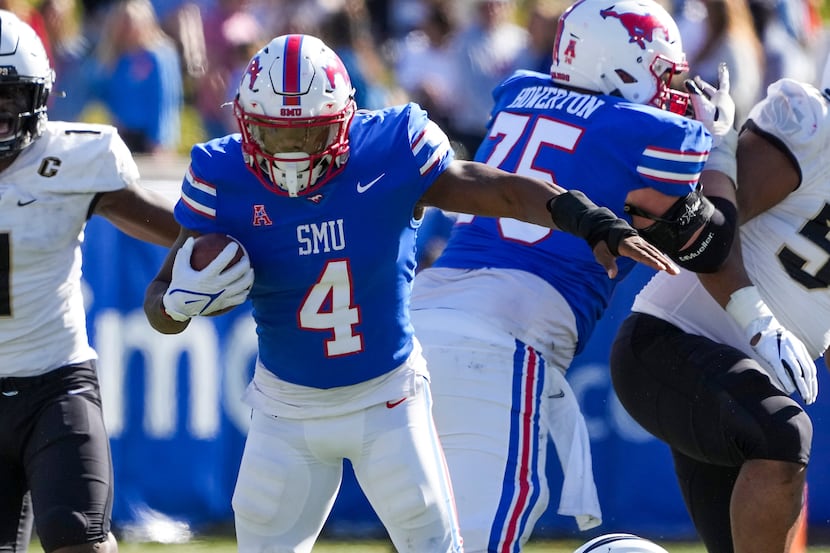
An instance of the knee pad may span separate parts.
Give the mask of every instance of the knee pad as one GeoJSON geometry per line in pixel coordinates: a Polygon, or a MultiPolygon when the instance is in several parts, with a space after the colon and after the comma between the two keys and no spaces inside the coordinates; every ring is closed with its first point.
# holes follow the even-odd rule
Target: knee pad
{"type": "Polygon", "coordinates": [[[792,399],[786,398],[792,405],[771,411],[768,419],[764,422],[766,443],[763,455],[753,455],[753,457],[797,463],[808,464],[810,456],[813,431],[812,423],[808,415],[792,399]]]}
{"type": "MultiPolygon", "coordinates": [[[[254,525],[267,526],[276,524],[280,508],[280,500],[285,492],[285,474],[278,462],[272,458],[255,451],[246,451],[243,460],[232,498],[232,507],[237,518],[241,518],[254,525]]],[[[289,525],[295,521],[288,521],[289,525]]],[[[281,524],[287,522],[283,520],[281,524]]]]}
{"type": "MultiPolygon", "coordinates": [[[[745,358],[732,365],[719,379],[720,383],[732,397],[736,405],[730,409],[732,415],[727,415],[726,424],[731,428],[728,432],[732,446],[733,460],[739,463],[751,459],[762,459],[797,463],[806,465],[809,461],[813,434],[812,422],[801,406],[771,383],[770,379],[754,360],[745,358]]],[[[723,351],[723,357],[728,357],[729,349],[723,351]]]]}

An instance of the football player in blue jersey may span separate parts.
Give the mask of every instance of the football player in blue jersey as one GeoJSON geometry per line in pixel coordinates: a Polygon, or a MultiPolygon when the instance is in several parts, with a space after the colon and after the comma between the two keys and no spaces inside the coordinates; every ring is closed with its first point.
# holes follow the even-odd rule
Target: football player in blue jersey
{"type": "Polygon", "coordinates": [[[453,211],[509,217],[576,234],[593,246],[606,272],[616,275],[616,253],[674,273],[677,267],[619,217],[592,204],[583,194],[566,191],[546,180],[517,176],[480,163],[455,160],[447,136],[415,103],[376,111],[356,111],[349,76],[338,56],[319,39],[305,35],[278,36],[252,57],[240,82],[234,108],[241,132],[194,146],[175,213],[183,231],[146,294],[145,310],[152,325],[164,334],[182,332],[192,317],[221,311],[251,297],[260,353],[245,399],[254,411],[232,500],[240,552],[310,552],[331,509],[341,481],[343,459],[349,459],[362,488],[399,551],[426,553],[462,551],[450,482],[433,422],[427,369],[409,319],[409,297],[415,269],[415,239],[422,205],[433,205],[453,211]],[[189,264],[195,234],[228,233],[245,246],[242,260],[224,270],[238,246],[230,245],[200,272],[189,264]]]}
{"type": "MultiPolygon", "coordinates": [[[[415,278],[411,316],[431,372],[435,422],[446,453],[467,552],[519,551],[550,501],[546,478],[547,446],[551,435],[565,476],[557,513],[574,516],[583,531],[601,523],[601,512],[592,475],[589,439],[582,414],[564,375],[575,355],[584,348],[616,285],[634,265],[622,259],[616,278],[608,280],[585,243],[567,234],[512,219],[459,215],[442,256],[415,278]]],[[[724,68],[719,89],[690,80],[691,94],[670,89],[668,82],[688,69],[677,26],[665,9],[652,0],[580,1],[568,9],[559,20],[550,74],[519,70],[493,91],[494,105],[486,136],[474,159],[506,170],[581,189],[620,216],[628,217],[640,233],[690,272],[718,272],[730,252],[736,222],[734,105],[728,93],[728,73],[724,68]]]]}

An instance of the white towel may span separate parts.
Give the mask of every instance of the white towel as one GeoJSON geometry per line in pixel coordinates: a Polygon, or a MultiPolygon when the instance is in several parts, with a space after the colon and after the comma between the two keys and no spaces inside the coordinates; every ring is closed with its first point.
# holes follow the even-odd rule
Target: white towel
{"type": "Polygon", "coordinates": [[[586,424],[573,391],[562,373],[552,366],[548,372],[550,373],[547,422],[563,472],[564,477],[558,510],[559,515],[575,517],[579,530],[584,531],[598,526],[603,522],[593,472],[590,440],[586,424]]]}

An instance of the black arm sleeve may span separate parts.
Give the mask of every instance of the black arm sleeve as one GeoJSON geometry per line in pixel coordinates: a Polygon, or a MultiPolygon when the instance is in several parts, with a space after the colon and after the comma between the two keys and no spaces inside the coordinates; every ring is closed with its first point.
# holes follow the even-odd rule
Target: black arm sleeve
{"type": "Polygon", "coordinates": [[[679,199],[662,217],[655,217],[633,206],[626,206],[626,210],[633,214],[655,220],[653,224],[639,231],[641,236],[664,252],[683,268],[698,273],[711,273],[717,271],[724,263],[730,252],[737,224],[737,210],[734,204],[728,200],[718,197],[707,198],[697,191],[679,199]],[[683,248],[698,229],[702,229],[697,238],[690,244],[683,248]]]}
{"type": "Polygon", "coordinates": [[[616,216],[610,209],[597,206],[581,192],[577,190],[570,190],[552,198],[548,201],[547,208],[555,225],[561,230],[577,236],[586,240],[592,249],[601,241],[605,241],[611,253],[615,256],[619,255],[619,246],[622,240],[630,236],[635,236],[639,233],[624,220],[616,216]]]}

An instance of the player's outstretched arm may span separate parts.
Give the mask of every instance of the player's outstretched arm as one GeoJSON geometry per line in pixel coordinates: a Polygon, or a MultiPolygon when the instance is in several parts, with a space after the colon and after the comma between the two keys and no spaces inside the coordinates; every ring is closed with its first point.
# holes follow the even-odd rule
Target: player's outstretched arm
{"type": "MultiPolygon", "coordinates": [[[[620,242],[618,248],[620,256],[626,257],[658,270],[664,270],[671,274],[678,274],[679,270],[661,251],[638,235],[624,237],[620,242]],[[668,264],[665,269],[660,268],[668,259],[668,264]]],[[[610,279],[617,276],[617,267],[614,254],[612,254],[605,242],[600,242],[592,249],[596,260],[604,267],[610,279]]]]}
{"type": "Polygon", "coordinates": [[[761,297],[746,271],[743,261],[740,239],[735,239],[726,261],[715,273],[698,273],[698,278],[709,293],[736,321],[744,331],[748,342],[754,350],[764,361],[778,387],[788,395],[798,391],[806,404],[813,403],[817,397],[818,387],[815,365],[807,349],[799,339],[781,325],[761,297]]]}
{"type": "MultiPolygon", "coordinates": [[[[817,397],[818,387],[815,364],[809,352],[799,338],[783,327],[766,304],[744,269],[740,240],[736,238],[726,263],[715,273],[698,275],[705,288],[727,311],[745,331],[746,337],[753,349],[765,362],[775,383],[788,395],[797,391],[806,404],[813,403],[817,397]]],[[[739,223],[745,222],[773,207],[798,188],[800,181],[800,170],[793,163],[791,158],[760,134],[747,130],[740,135],[737,147],[737,198],[739,223]]]]}
{"type": "Polygon", "coordinates": [[[137,239],[163,246],[169,247],[174,243],[179,231],[179,226],[173,215],[173,204],[160,194],[144,188],[137,184],[132,184],[122,189],[100,194],[95,205],[93,213],[102,216],[123,232],[137,239]]]}
{"type": "Polygon", "coordinates": [[[599,207],[578,190],[569,191],[557,185],[541,180],[513,174],[481,163],[455,160],[427,191],[421,199],[422,203],[450,211],[495,217],[508,217],[547,227],[561,230],[585,239],[593,249],[596,257],[610,275],[617,275],[615,256],[622,255],[656,269],[676,274],[678,270],[672,261],[657,249],[639,238],[637,232],[625,221],[606,208],[599,207]]]}

